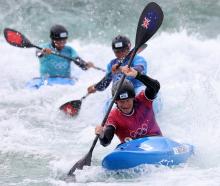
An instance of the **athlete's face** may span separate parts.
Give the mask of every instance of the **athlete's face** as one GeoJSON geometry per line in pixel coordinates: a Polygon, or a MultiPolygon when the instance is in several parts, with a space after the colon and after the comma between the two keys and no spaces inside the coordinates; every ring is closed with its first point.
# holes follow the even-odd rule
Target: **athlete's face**
{"type": "Polygon", "coordinates": [[[116,100],[116,103],[119,110],[125,114],[130,114],[132,112],[134,103],[134,98],[127,98],[129,99],[121,100],[116,100]]]}
{"type": "Polygon", "coordinates": [[[124,59],[129,52],[130,49],[129,48],[125,48],[125,49],[118,50],[114,50],[114,53],[117,58],[117,59],[122,60],[124,59]]]}
{"type": "Polygon", "coordinates": [[[61,50],[64,48],[67,41],[67,39],[63,39],[61,40],[53,40],[54,44],[56,48],[56,49],[61,50]]]}

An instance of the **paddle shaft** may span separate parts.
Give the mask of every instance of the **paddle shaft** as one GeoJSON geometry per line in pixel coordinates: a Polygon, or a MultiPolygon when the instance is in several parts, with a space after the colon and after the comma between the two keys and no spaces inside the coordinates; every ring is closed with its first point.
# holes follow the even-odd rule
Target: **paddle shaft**
{"type": "MultiPolygon", "coordinates": [[[[120,88],[122,85],[126,76],[124,73],[120,81],[119,86],[110,104],[103,120],[101,125],[104,126],[107,120],[109,114],[116,99],[116,98],[118,95],[120,88]]],[[[99,137],[97,134],[96,136],[89,151],[89,153],[92,153],[95,147],[99,137]]],[[[134,52],[133,52],[131,57],[128,63],[128,67],[130,67],[133,60],[137,51],[136,47],[135,49],[134,47],[134,52]]]]}
{"type": "MultiPolygon", "coordinates": [[[[119,87],[116,92],[112,100],[106,113],[101,125],[104,126],[104,125],[107,120],[108,116],[115,101],[117,96],[118,96],[119,90],[122,85],[123,82],[126,76],[125,74],[124,74],[121,79],[119,85],[119,87]]],[[[95,138],[93,141],[92,145],[89,150],[89,151],[84,158],[84,160],[88,160],[87,165],[90,165],[91,161],[92,153],[95,147],[99,137],[97,134],[95,138]]],[[[77,167],[77,163],[79,163],[78,168],[80,167],[81,168],[84,166],[82,165],[78,162],[70,169],[70,170],[68,174],[68,176],[72,176],[73,174],[73,173],[77,167]]],[[[128,63],[129,68],[134,58],[137,51],[136,49],[135,49],[128,63]]]]}
{"type": "MultiPolygon", "coordinates": [[[[141,45],[137,52],[138,53],[139,53],[144,50],[147,46],[147,44],[142,44],[144,45],[141,45]]],[[[59,108],[63,108],[64,106],[65,105],[75,101],[74,99],[73,101],[69,101],[60,106],[59,108]]],[[[90,93],[88,93],[79,100],[81,101],[87,97],[90,93]]],[[[131,56],[132,52],[134,52],[134,48],[129,52],[128,56],[131,56]]],[[[117,67],[116,68],[116,69],[120,67],[123,63],[122,61],[121,63],[119,63],[117,67]]],[[[110,73],[106,76],[110,75],[111,71],[110,73]]],[[[100,67],[96,67],[94,68],[98,68],[100,67]]]]}
{"type": "Polygon", "coordinates": [[[80,100],[81,101],[86,98],[89,94],[88,92],[87,94],[83,96],[80,100]]]}
{"type": "MultiPolygon", "coordinates": [[[[63,55],[58,53],[54,51],[52,51],[52,54],[66,59],[72,61],[77,65],[81,65],[80,64],[76,59],[63,55]]],[[[105,72],[105,70],[99,67],[94,66],[93,68],[97,70],[99,70],[105,72]]],[[[40,50],[44,49],[43,48],[35,45],[33,43],[32,46],[40,50]]]]}
{"type": "MultiPolygon", "coordinates": [[[[72,61],[77,65],[80,65],[80,63],[76,60],[73,58],[60,54],[54,51],[52,51],[52,54],[72,61]]],[[[144,44],[140,47],[141,49],[142,50],[138,51],[138,53],[145,49],[147,46],[148,45],[144,44]]],[[[101,71],[105,72],[105,70],[99,67],[94,66],[93,68],[101,71]]],[[[33,43],[32,46],[40,50],[44,49],[43,48],[35,45],[33,43]]],[[[128,55],[130,55],[133,51],[132,49],[128,55]]]]}
{"type": "MultiPolygon", "coordinates": [[[[140,16],[138,25],[136,33],[136,38],[134,51],[131,55],[131,57],[128,63],[129,68],[137,52],[141,45],[148,41],[154,34],[157,31],[161,24],[163,20],[163,13],[160,7],[160,6],[153,2],[152,2],[148,4],[147,5],[142,12],[141,16],[140,16]]],[[[95,140],[94,138],[93,143],[88,153],[81,159],[76,163],[74,165],[71,169],[67,175],[72,176],[74,171],[77,169],[82,169],[84,165],[86,165],[90,166],[91,164],[92,153],[95,146],[98,140],[98,135],[96,135],[95,140]]],[[[108,116],[115,101],[117,96],[118,96],[120,87],[121,87],[126,75],[123,75],[120,81],[119,85],[115,94],[112,101],[111,102],[107,112],[103,120],[101,125],[104,126],[104,125],[107,120],[108,116]]]]}

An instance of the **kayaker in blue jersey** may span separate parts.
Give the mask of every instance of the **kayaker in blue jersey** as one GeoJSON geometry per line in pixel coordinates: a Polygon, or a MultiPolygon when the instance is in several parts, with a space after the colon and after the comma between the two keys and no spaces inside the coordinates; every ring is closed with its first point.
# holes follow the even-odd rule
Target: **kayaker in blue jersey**
{"type": "MultiPolygon", "coordinates": [[[[123,66],[127,65],[129,60],[130,56],[126,57],[130,51],[131,47],[131,43],[129,39],[125,36],[121,35],[118,35],[113,39],[112,44],[112,49],[116,57],[115,59],[111,60],[109,64],[107,65],[107,69],[105,77],[97,83],[88,87],[88,93],[93,93],[97,91],[102,91],[106,89],[113,80],[113,83],[121,78],[123,74],[122,73],[118,67],[118,65],[123,66]],[[123,62],[122,64],[123,60],[125,60],[124,63],[123,62]]],[[[138,55],[136,55],[132,63],[131,67],[132,67],[142,74],[146,74],[147,72],[147,64],[146,60],[142,57],[138,55]]],[[[139,82],[139,81],[132,77],[127,77],[127,79],[128,79],[133,83],[135,90],[136,93],[141,92],[139,91],[143,89],[143,83],[139,82]]]]}
{"type": "Polygon", "coordinates": [[[91,67],[93,67],[93,63],[89,62],[86,62],[79,57],[77,53],[72,47],[68,46],[66,46],[66,44],[68,37],[68,32],[66,28],[64,26],[60,25],[55,25],[51,27],[50,32],[51,43],[46,44],[42,45],[43,50],[38,50],[37,53],[36,53],[39,59],[40,63],[40,74],[41,78],[56,77],[71,78],[71,61],[67,59],[51,54],[52,51],[55,51],[63,55],[77,59],[78,65],[81,69],[86,70],[91,67]]]}
{"type": "MultiPolygon", "coordinates": [[[[113,39],[112,44],[112,49],[116,57],[112,60],[111,60],[107,66],[107,68],[106,75],[97,83],[88,87],[87,91],[89,92],[87,93],[94,93],[97,91],[103,91],[109,86],[111,82],[115,82],[121,78],[123,74],[118,66],[126,66],[128,63],[130,56],[127,56],[129,53],[131,49],[131,44],[130,40],[126,36],[120,35],[118,35],[113,39]],[[125,59],[125,63],[122,63],[124,59],[125,59]]],[[[133,60],[131,67],[138,71],[141,74],[147,74],[147,62],[142,56],[136,55],[133,60]]],[[[145,89],[145,87],[143,83],[132,77],[125,77],[130,81],[131,81],[134,87],[136,95],[140,92],[145,89]]],[[[153,104],[153,108],[155,113],[159,113],[161,111],[162,107],[162,102],[161,97],[159,94],[155,100],[154,100],[153,104]]],[[[106,103],[104,107],[104,113],[105,113],[111,100],[110,98],[106,103]]]]}

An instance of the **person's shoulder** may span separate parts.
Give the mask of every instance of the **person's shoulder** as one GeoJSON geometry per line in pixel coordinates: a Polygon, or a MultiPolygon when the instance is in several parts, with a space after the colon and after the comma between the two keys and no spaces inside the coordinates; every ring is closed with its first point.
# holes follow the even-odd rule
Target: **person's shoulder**
{"type": "Polygon", "coordinates": [[[115,58],[111,60],[110,61],[107,65],[107,68],[111,68],[115,63],[116,65],[116,58],[115,58]]]}
{"type": "Polygon", "coordinates": [[[146,66],[147,65],[147,61],[146,60],[143,56],[137,55],[136,55],[133,61],[133,66],[138,65],[142,65],[146,66]]]}
{"type": "Polygon", "coordinates": [[[117,58],[113,58],[115,59],[110,60],[109,64],[112,65],[113,65],[117,62],[117,58]]]}
{"type": "Polygon", "coordinates": [[[110,111],[109,116],[109,117],[116,118],[116,117],[119,113],[119,110],[116,108],[114,108],[110,111]]]}
{"type": "Polygon", "coordinates": [[[145,91],[141,91],[138,95],[137,94],[135,98],[136,102],[143,102],[147,104],[149,106],[152,104],[153,100],[151,100],[148,98],[147,97],[145,94],[145,91]]]}
{"type": "Polygon", "coordinates": [[[141,60],[146,61],[146,59],[142,56],[137,54],[134,59],[137,60],[141,60]]]}
{"type": "Polygon", "coordinates": [[[77,56],[78,55],[76,50],[72,47],[68,45],[65,45],[64,50],[71,53],[73,57],[74,56],[77,56]]]}
{"type": "Polygon", "coordinates": [[[76,50],[72,47],[68,45],[65,45],[64,49],[65,48],[67,50],[71,50],[75,51],[76,50]]]}

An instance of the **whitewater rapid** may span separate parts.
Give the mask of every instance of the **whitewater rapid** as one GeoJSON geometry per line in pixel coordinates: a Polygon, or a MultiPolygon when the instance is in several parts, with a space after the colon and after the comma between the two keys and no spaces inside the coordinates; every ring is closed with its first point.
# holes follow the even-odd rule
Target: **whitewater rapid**
{"type": "MultiPolygon", "coordinates": [[[[219,48],[220,38],[212,39],[201,38],[197,36],[187,35],[186,31],[171,33],[164,32],[152,38],[148,43],[148,47],[140,54],[148,60],[148,74],[154,78],[159,80],[161,84],[161,91],[163,98],[163,111],[156,117],[164,135],[175,140],[195,145],[195,154],[188,163],[175,168],[145,166],[141,172],[130,171],[123,173],[108,172],[102,169],[101,164],[102,158],[113,149],[119,142],[116,136],[111,145],[105,148],[97,143],[93,153],[92,166],[76,172],[76,183],[67,183],[63,178],[75,162],[83,157],[88,151],[94,138],[94,127],[102,121],[103,117],[102,111],[104,102],[110,95],[110,89],[90,95],[83,101],[80,113],[77,118],[70,118],[59,112],[58,107],[67,101],[80,98],[85,94],[88,86],[98,81],[104,76],[103,72],[93,69],[86,71],[82,71],[76,66],[72,69],[74,77],[79,79],[75,86],[60,86],[46,87],[35,91],[24,88],[25,83],[34,77],[38,76],[38,62],[35,56],[35,49],[23,49],[10,46],[1,37],[0,54],[0,67],[1,71],[0,86],[0,163],[0,185],[7,185],[97,185],[119,186],[126,185],[179,186],[188,185],[219,186],[220,180],[219,176],[220,172],[220,150],[218,142],[220,135],[219,118],[220,100],[220,68],[219,61],[220,57],[219,48]]],[[[69,44],[77,49],[80,56],[84,59],[94,62],[96,66],[105,68],[107,64],[114,56],[109,45],[104,45],[96,43],[82,43],[78,40],[73,40],[69,44]]]]}

